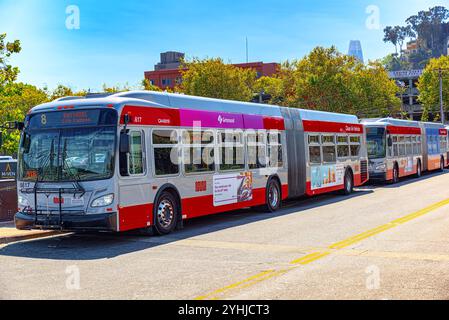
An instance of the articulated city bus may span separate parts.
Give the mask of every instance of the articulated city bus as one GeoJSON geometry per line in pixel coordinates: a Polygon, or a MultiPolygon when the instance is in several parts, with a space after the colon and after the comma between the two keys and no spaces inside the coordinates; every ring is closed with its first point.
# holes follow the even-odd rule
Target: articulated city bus
{"type": "Polygon", "coordinates": [[[368,181],[368,161],[364,128],[355,116],[285,108],[275,106],[219,100],[156,92],[136,91],[100,96],[89,96],[85,98],[66,98],[33,108],[26,118],[20,143],[18,180],[19,208],[15,221],[18,229],[100,230],[121,232],[138,229],[153,230],[158,234],[167,234],[182,226],[183,220],[242,208],[263,206],[267,211],[277,211],[285,199],[339,191],[343,194],[350,194],[355,186],[359,186],[368,181]]]}
{"type": "Polygon", "coordinates": [[[384,181],[395,183],[399,182],[399,178],[413,175],[420,177],[423,171],[443,170],[447,166],[448,160],[448,132],[442,124],[392,119],[387,117],[386,119],[368,119],[362,121],[367,131],[367,145],[369,160],[369,174],[371,180],[384,181]]]}

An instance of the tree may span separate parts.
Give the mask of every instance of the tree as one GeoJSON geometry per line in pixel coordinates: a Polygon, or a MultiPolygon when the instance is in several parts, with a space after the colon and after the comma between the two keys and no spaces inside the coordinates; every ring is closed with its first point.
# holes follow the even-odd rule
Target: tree
{"type": "Polygon", "coordinates": [[[150,82],[148,79],[144,79],[142,82],[142,86],[144,90],[151,91],[155,91],[159,92],[162,91],[159,87],[152,84],[150,82]]]}
{"type": "Polygon", "coordinates": [[[253,87],[256,80],[256,71],[249,69],[240,68],[224,63],[222,59],[216,58],[201,60],[195,58],[189,62],[183,62],[181,66],[183,81],[177,90],[186,94],[213,98],[243,101],[250,101],[253,96],[253,87]]]}
{"type": "Polygon", "coordinates": [[[10,83],[15,81],[19,72],[19,69],[8,64],[8,60],[12,55],[21,51],[21,47],[19,39],[13,42],[5,42],[6,35],[5,33],[0,35],[0,87],[5,85],[6,83],[10,83]]]}
{"type": "MultiPolygon", "coordinates": [[[[26,115],[31,108],[35,106],[48,101],[47,93],[43,90],[39,89],[36,87],[28,84],[18,83],[9,83],[0,88],[0,124],[9,121],[23,121],[26,115]]],[[[3,130],[3,144],[0,150],[1,153],[12,155],[17,154],[19,139],[20,137],[19,132],[3,130]]]]}
{"type": "Polygon", "coordinates": [[[405,59],[401,58],[394,54],[390,54],[385,57],[384,58],[379,60],[379,62],[387,71],[391,71],[408,70],[412,69],[413,65],[405,59]]]}
{"type": "Polygon", "coordinates": [[[449,104],[449,56],[443,56],[437,59],[431,59],[420,78],[418,84],[418,89],[420,93],[419,100],[422,104],[425,110],[426,110],[430,113],[436,114],[440,112],[440,89],[439,73],[438,71],[441,67],[443,78],[443,102],[447,112],[449,104]]]}
{"type": "Polygon", "coordinates": [[[352,57],[339,53],[335,47],[327,48],[317,47],[307,56],[300,60],[284,63],[275,82],[274,91],[276,96],[282,105],[292,107],[350,114],[356,114],[360,116],[380,116],[396,114],[400,109],[400,101],[396,94],[397,88],[394,82],[388,76],[387,72],[380,63],[372,63],[365,65],[352,57]]]}
{"type": "Polygon", "coordinates": [[[270,104],[282,104],[283,100],[283,93],[282,86],[283,82],[281,78],[277,76],[272,77],[264,76],[256,80],[253,90],[256,95],[260,95],[261,93],[271,95],[270,104]]]}
{"type": "Polygon", "coordinates": [[[57,99],[65,97],[71,97],[84,96],[88,95],[86,90],[82,90],[77,92],[73,91],[73,89],[67,86],[61,85],[62,84],[58,85],[56,89],[49,93],[48,92],[49,100],[52,101],[57,100],[57,99]]]}
{"type": "Polygon", "coordinates": [[[384,37],[383,41],[386,43],[391,42],[395,47],[396,56],[398,54],[398,50],[399,34],[399,30],[397,30],[401,27],[397,26],[395,27],[387,26],[384,30],[384,37]]]}

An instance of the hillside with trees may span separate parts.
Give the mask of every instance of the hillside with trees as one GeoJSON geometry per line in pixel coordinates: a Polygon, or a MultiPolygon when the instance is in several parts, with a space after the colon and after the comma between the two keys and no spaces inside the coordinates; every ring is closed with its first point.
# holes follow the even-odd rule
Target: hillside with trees
{"type": "Polygon", "coordinates": [[[443,55],[447,55],[447,51],[449,36],[449,10],[442,6],[437,6],[421,12],[406,19],[404,26],[389,26],[384,29],[384,42],[392,44],[395,48],[395,52],[385,58],[383,61],[384,66],[390,71],[417,69],[423,69],[432,58],[438,58],[443,55]],[[409,49],[405,48],[408,43],[409,49]]]}

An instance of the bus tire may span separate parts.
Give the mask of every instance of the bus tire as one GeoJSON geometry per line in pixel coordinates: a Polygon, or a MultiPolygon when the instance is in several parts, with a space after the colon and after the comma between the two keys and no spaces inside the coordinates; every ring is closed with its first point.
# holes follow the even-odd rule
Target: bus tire
{"type": "Polygon", "coordinates": [[[393,177],[391,181],[392,184],[395,184],[399,182],[399,168],[397,164],[395,164],[393,170],[393,177]]]}
{"type": "Polygon", "coordinates": [[[282,202],[281,188],[279,183],[277,179],[273,178],[272,178],[268,181],[266,189],[266,204],[263,211],[272,213],[275,212],[281,208],[282,202]]]}
{"type": "Polygon", "coordinates": [[[344,189],[342,190],[342,194],[345,195],[349,195],[353,193],[354,185],[354,180],[352,172],[348,169],[349,170],[346,170],[344,178],[344,189]]]}
{"type": "Polygon", "coordinates": [[[421,162],[422,161],[418,160],[417,168],[417,172],[416,176],[417,178],[421,178],[422,176],[422,167],[421,162]]]}
{"type": "Polygon", "coordinates": [[[161,236],[169,234],[173,232],[176,227],[179,214],[178,202],[176,198],[172,193],[167,191],[163,191],[155,204],[153,212],[154,216],[154,233],[161,236]]]}

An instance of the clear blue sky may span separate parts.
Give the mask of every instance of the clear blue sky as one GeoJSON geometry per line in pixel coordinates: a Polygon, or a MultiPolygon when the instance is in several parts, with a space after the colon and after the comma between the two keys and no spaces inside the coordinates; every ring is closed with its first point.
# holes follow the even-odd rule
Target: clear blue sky
{"type": "Polygon", "coordinates": [[[449,6],[449,1],[415,0],[245,0],[238,1],[224,0],[173,0],[169,1],[107,0],[0,0],[0,33],[7,32],[9,40],[18,39],[22,41],[23,51],[10,62],[22,69],[18,80],[40,86],[53,88],[58,84],[68,85],[75,89],[86,89],[99,90],[103,83],[114,85],[128,83],[132,86],[140,84],[144,70],[151,70],[158,61],[160,52],[172,50],[186,52],[188,57],[221,57],[228,62],[238,63],[245,61],[245,36],[250,40],[250,61],[278,62],[302,57],[317,45],[325,46],[336,45],[340,51],[347,52],[350,39],[361,39],[366,60],[379,58],[394,50],[391,46],[382,42],[382,29],[387,25],[403,24],[406,17],[435,5],[449,6]],[[70,30],[66,28],[66,8],[70,5],[77,5],[80,11],[80,30],[70,30]],[[367,28],[366,23],[370,16],[366,11],[370,4],[379,7],[380,29],[367,28]]]}

